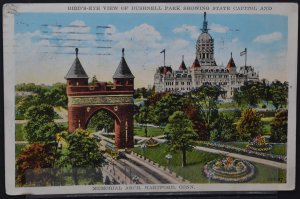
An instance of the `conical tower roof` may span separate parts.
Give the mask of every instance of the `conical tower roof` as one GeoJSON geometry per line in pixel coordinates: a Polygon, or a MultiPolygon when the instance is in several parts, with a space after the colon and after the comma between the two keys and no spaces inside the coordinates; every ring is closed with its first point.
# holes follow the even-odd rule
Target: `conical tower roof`
{"type": "Polygon", "coordinates": [[[191,68],[194,68],[192,69],[196,68],[200,68],[200,64],[197,58],[198,57],[196,57],[193,63],[191,68]]]}
{"type": "Polygon", "coordinates": [[[179,66],[179,70],[186,70],[187,68],[184,61],[184,57],[183,55],[181,65],[179,66]]]}
{"type": "Polygon", "coordinates": [[[226,67],[226,68],[230,69],[228,68],[236,68],[236,66],[232,56],[232,52],[231,54],[231,57],[226,67]]]}
{"type": "Polygon", "coordinates": [[[88,76],[85,71],[81,64],[79,59],[78,58],[78,48],[75,49],[76,53],[76,57],[73,63],[66,76],[65,75],[65,79],[80,78],[88,78],[88,76]]]}
{"type": "Polygon", "coordinates": [[[124,49],[122,49],[122,57],[118,67],[115,72],[113,76],[114,80],[116,78],[134,78],[134,76],[131,72],[128,65],[127,65],[126,61],[124,57],[124,49]]]}

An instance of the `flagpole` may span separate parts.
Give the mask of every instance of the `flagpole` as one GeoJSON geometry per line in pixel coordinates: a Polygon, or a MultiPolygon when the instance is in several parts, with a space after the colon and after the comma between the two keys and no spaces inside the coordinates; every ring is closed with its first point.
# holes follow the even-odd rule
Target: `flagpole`
{"type": "Polygon", "coordinates": [[[164,55],[164,67],[165,65],[165,49],[163,50],[159,53],[163,53],[164,55]]]}
{"type": "Polygon", "coordinates": [[[245,66],[246,68],[247,55],[247,48],[245,48],[245,66]]]}
{"type": "Polygon", "coordinates": [[[164,67],[165,65],[165,49],[164,51],[164,67]]]}

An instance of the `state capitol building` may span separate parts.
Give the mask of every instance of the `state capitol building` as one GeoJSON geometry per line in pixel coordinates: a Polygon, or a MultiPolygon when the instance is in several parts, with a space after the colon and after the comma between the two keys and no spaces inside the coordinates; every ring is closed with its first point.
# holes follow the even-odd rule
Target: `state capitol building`
{"type": "MultiPolygon", "coordinates": [[[[224,93],[223,98],[232,98],[234,91],[244,85],[245,82],[252,81],[259,81],[259,76],[252,66],[243,66],[238,69],[231,54],[227,65],[223,66],[217,65],[214,56],[214,40],[208,31],[208,23],[206,19],[206,13],[204,13],[204,18],[202,32],[197,39],[196,48],[196,58],[190,67],[187,67],[183,59],[177,70],[173,70],[171,66],[164,66],[158,67],[154,76],[154,82],[155,92],[164,92],[185,93],[204,85],[220,86],[224,93]]],[[[246,50],[240,54],[247,56],[247,51],[246,50]]]]}

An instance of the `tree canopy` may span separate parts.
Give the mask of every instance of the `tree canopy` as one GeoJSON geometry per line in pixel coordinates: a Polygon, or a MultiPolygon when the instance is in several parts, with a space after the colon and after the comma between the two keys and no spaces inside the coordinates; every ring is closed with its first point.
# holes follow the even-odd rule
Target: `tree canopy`
{"type": "Polygon", "coordinates": [[[38,106],[33,106],[28,109],[25,115],[25,116],[28,121],[25,126],[24,128],[25,136],[26,140],[30,143],[43,143],[48,144],[46,143],[56,142],[56,134],[64,130],[64,129],[61,125],[54,123],[54,114],[55,114],[52,106],[44,104],[42,104],[38,106]]]}
{"type": "Polygon", "coordinates": [[[237,124],[237,128],[238,134],[240,139],[246,141],[250,141],[256,136],[262,134],[263,130],[263,124],[261,121],[261,115],[257,113],[254,109],[245,109],[242,113],[242,115],[240,119],[238,120],[237,124]]]}
{"type": "Polygon", "coordinates": [[[102,154],[97,144],[96,140],[89,136],[90,133],[88,131],[81,129],[77,129],[75,132],[71,133],[65,133],[63,136],[67,143],[68,147],[67,146],[67,151],[64,156],[62,162],[65,165],[71,165],[72,167],[72,176],[75,184],[78,185],[78,169],[83,168],[100,168],[105,162],[104,156],[102,154]]]}
{"type": "Polygon", "coordinates": [[[40,144],[31,144],[26,148],[22,150],[16,161],[16,182],[21,185],[33,183],[37,185],[44,186],[50,183],[51,176],[49,176],[49,172],[46,172],[42,170],[44,169],[48,169],[52,167],[52,163],[54,159],[55,158],[51,148],[46,145],[40,144]]]}
{"type": "Polygon", "coordinates": [[[271,125],[271,132],[270,141],[275,142],[283,142],[281,143],[287,142],[288,121],[288,111],[285,109],[281,109],[283,110],[279,110],[275,115],[275,118],[271,125]]]}
{"type": "Polygon", "coordinates": [[[189,120],[184,112],[180,111],[175,111],[169,118],[168,123],[165,128],[165,134],[168,141],[167,143],[169,152],[170,151],[181,151],[182,153],[182,167],[186,166],[186,152],[192,149],[195,144],[195,142],[194,141],[197,135],[195,134],[191,120],[189,120]]]}

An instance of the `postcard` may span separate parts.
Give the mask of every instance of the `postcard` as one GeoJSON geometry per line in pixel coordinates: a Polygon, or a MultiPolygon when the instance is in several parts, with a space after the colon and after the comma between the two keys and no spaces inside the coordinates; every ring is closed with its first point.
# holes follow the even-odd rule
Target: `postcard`
{"type": "Polygon", "coordinates": [[[292,3],[108,3],[30,4],[4,4],[3,9],[5,131],[5,183],[7,195],[75,194],[162,193],[190,193],[208,191],[265,191],[294,190],[295,184],[296,108],[298,17],[298,5],[292,3]]]}

